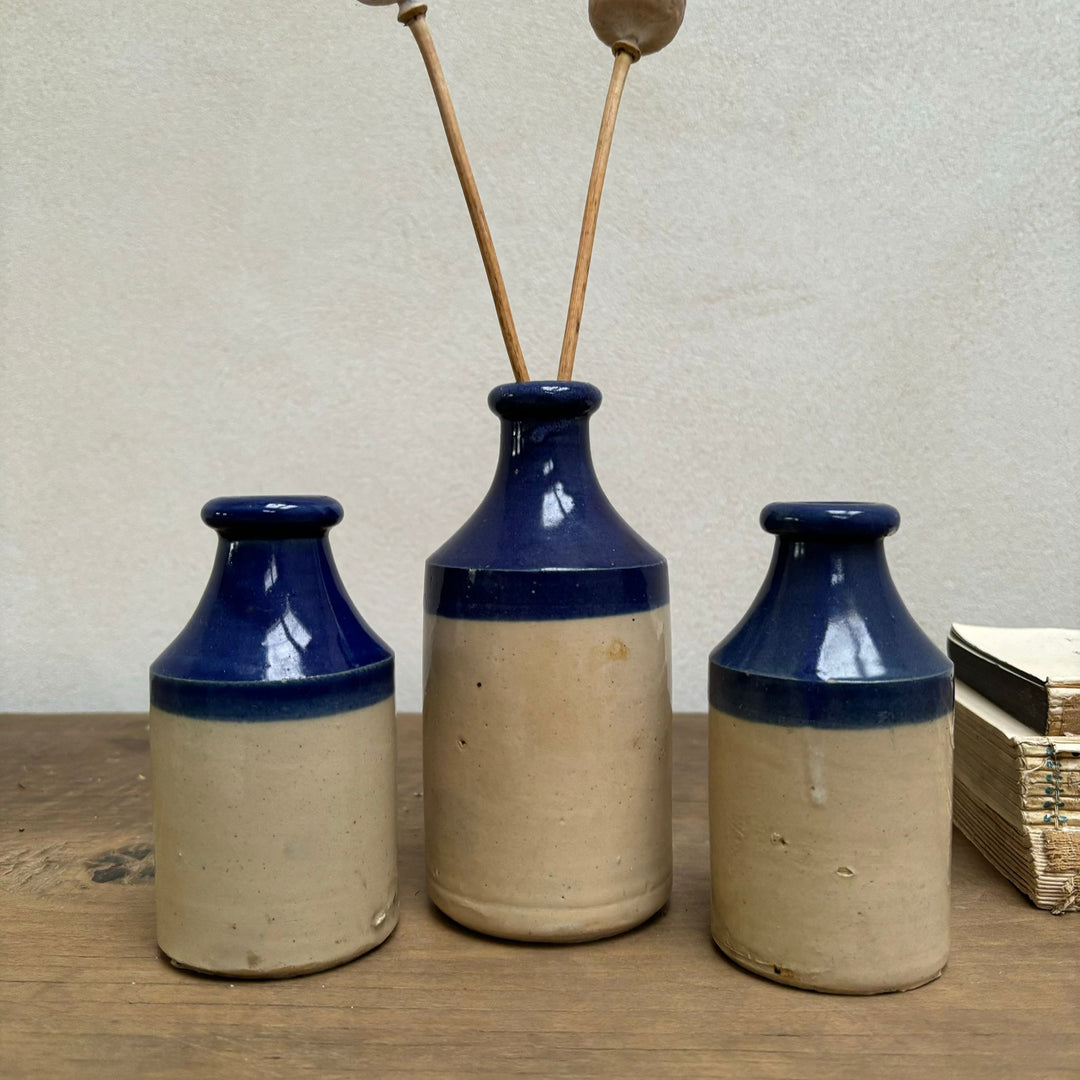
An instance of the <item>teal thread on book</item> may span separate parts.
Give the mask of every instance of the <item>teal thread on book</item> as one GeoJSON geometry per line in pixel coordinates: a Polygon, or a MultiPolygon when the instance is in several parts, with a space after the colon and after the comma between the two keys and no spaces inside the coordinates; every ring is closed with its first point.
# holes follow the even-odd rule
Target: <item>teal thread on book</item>
{"type": "Polygon", "coordinates": [[[1052,798],[1044,804],[1044,810],[1051,811],[1044,814],[1043,822],[1048,825],[1059,827],[1067,825],[1069,817],[1061,811],[1065,804],[1064,798],[1065,794],[1063,783],[1061,766],[1055,745],[1052,741],[1048,741],[1045,752],[1047,764],[1047,786],[1044,792],[1052,798]]]}

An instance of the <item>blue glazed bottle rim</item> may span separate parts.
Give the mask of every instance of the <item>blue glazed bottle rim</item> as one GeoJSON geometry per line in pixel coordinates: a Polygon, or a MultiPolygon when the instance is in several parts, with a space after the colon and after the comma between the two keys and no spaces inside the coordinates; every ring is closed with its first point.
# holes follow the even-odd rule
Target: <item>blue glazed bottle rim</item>
{"type": "Polygon", "coordinates": [[[499,385],[489,393],[488,402],[490,409],[505,420],[549,420],[582,418],[591,414],[599,407],[602,397],[601,391],[590,383],[570,381],[554,381],[548,382],[531,381],[499,385]]]}
{"type": "Polygon", "coordinates": [[[344,512],[340,502],[328,496],[226,496],[212,499],[203,506],[201,513],[202,521],[227,539],[303,538],[320,536],[343,519],[344,512]]]}
{"type": "Polygon", "coordinates": [[[877,539],[889,536],[896,532],[900,523],[900,515],[897,509],[888,504],[856,502],[777,502],[766,505],[760,514],[760,525],[766,532],[779,536],[831,539],[877,539]]]}

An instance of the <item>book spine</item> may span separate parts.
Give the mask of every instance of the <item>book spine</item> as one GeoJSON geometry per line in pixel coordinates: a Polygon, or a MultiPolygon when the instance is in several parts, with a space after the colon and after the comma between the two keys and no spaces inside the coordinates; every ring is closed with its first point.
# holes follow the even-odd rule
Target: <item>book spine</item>
{"type": "Polygon", "coordinates": [[[1029,681],[1010,673],[997,664],[972,651],[960,642],[950,638],[947,642],[947,651],[954,664],[956,679],[965,683],[1020,721],[1043,735],[1049,735],[1049,699],[1046,684],[1029,681]]]}
{"type": "Polygon", "coordinates": [[[1025,826],[1042,825],[1057,827],[1080,827],[1080,752],[1072,746],[1063,748],[1049,740],[1040,744],[1034,740],[1020,744],[1018,757],[1020,808],[1025,826]]]}
{"type": "Polygon", "coordinates": [[[1048,709],[1047,734],[1054,736],[1073,736],[1080,735],[1080,691],[1070,688],[1048,687],[1048,709]]]}
{"type": "Polygon", "coordinates": [[[1080,911],[1080,830],[1038,825],[1026,826],[1021,830],[1022,842],[1010,842],[1001,827],[1007,825],[994,810],[977,796],[957,777],[954,792],[954,821],[958,828],[997,870],[1008,879],[1038,907],[1056,914],[1080,911]]]}
{"type": "Polygon", "coordinates": [[[1035,748],[1029,744],[1025,747],[1029,752],[1020,757],[1020,790],[1022,815],[1027,824],[1042,824],[1054,827],[1080,827],[1080,772],[1077,768],[1077,753],[1072,748],[1061,751],[1052,741],[1047,743],[1038,757],[1031,753],[1035,748]]]}
{"type": "Polygon", "coordinates": [[[1055,874],[1080,873],[1080,832],[1075,830],[1045,829],[1041,833],[1043,844],[1042,854],[1045,861],[1045,871],[1055,874]]]}

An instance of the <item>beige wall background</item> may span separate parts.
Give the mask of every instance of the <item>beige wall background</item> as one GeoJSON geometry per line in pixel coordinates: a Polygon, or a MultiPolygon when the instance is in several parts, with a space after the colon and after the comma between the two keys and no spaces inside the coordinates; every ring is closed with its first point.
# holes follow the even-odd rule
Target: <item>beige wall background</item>
{"type": "MultiPolygon", "coordinates": [[[[510,378],[478,255],[417,49],[393,13],[342,0],[8,1],[0,8],[0,279],[2,500],[0,710],[143,709],[147,666],[189,617],[208,575],[215,539],[197,518],[204,500],[221,493],[331,493],[347,507],[332,544],[353,600],[398,653],[399,705],[419,707],[422,562],[479,502],[495,464],[497,424],[484,405],[487,389],[510,378]]],[[[904,522],[888,547],[896,583],[927,632],[942,640],[950,621],[1076,625],[1080,620],[1078,405],[1080,401],[1080,99],[1077,76],[1080,12],[1073,0],[793,0],[780,4],[690,1],[681,36],[631,71],[605,193],[576,373],[606,393],[593,425],[597,469],[614,504],[671,562],[676,707],[704,708],[707,653],[749,606],[767,566],[771,542],[756,525],[760,506],[773,499],[875,499],[897,504],[904,522]]],[[[589,30],[585,0],[432,1],[429,19],[460,114],[533,376],[554,377],[582,206],[611,59],[589,30]]]]}

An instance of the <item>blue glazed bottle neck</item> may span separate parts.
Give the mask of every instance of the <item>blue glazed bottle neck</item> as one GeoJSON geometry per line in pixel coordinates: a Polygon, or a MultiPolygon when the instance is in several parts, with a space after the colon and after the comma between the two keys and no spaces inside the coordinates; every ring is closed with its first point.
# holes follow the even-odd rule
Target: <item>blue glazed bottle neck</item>
{"type": "Polygon", "coordinates": [[[553,529],[565,524],[567,518],[578,512],[578,504],[605,500],[592,461],[588,418],[558,420],[502,420],[499,458],[491,491],[504,503],[539,507],[540,527],[553,529]]]}
{"type": "Polygon", "coordinates": [[[819,536],[778,535],[767,577],[746,616],[717,649],[713,659],[725,667],[783,678],[820,682],[855,680],[894,680],[920,678],[949,671],[949,661],[928,638],[908,612],[894,584],[886,560],[883,539],[874,537],[830,538],[819,536]]]}
{"type": "Polygon", "coordinates": [[[152,674],[175,679],[237,683],[270,682],[340,674],[390,659],[390,651],[366,626],[345,591],[331,553],[327,530],[340,516],[340,507],[331,500],[309,500],[309,504],[267,503],[268,511],[261,511],[254,500],[216,500],[203,509],[203,518],[219,532],[216,556],[204,594],[186,627],[151,667],[152,674]]]}
{"type": "Polygon", "coordinates": [[[337,647],[338,633],[320,634],[321,627],[338,622],[342,616],[352,619],[352,611],[335,566],[326,535],[317,538],[239,539],[220,536],[210,577],[192,621],[210,628],[218,625],[234,632],[246,624],[253,648],[255,635],[260,637],[254,665],[263,671],[262,678],[283,678],[341,670],[349,666],[337,647]],[[320,660],[313,663],[306,655],[317,634],[327,640],[319,642],[320,660]]]}
{"type": "MultiPolygon", "coordinates": [[[[911,623],[907,630],[922,635],[911,620],[890,576],[882,540],[844,542],[779,536],[776,540],[772,562],[757,603],[778,622],[793,628],[801,621],[807,638],[796,646],[802,655],[787,657],[788,666],[796,659],[798,676],[822,679],[887,678],[899,623],[911,623]]],[[[795,644],[795,629],[786,647],[795,644]]]]}
{"type": "Polygon", "coordinates": [[[763,601],[787,610],[799,610],[848,615],[861,610],[868,602],[878,609],[891,609],[903,604],[891,578],[882,540],[840,541],[779,536],[776,540],[771,563],[761,594],[763,601]]]}
{"type": "Polygon", "coordinates": [[[428,560],[430,565],[474,569],[536,570],[559,569],[607,569],[660,565],[664,559],[625,523],[606,498],[593,467],[588,421],[600,402],[600,391],[586,383],[523,383],[497,387],[489,397],[489,404],[501,421],[500,450],[494,478],[484,500],[463,527],[428,560]]]}
{"type": "Polygon", "coordinates": [[[922,631],[904,605],[894,585],[885,558],[884,539],[899,527],[899,513],[890,505],[862,503],[774,503],[763,510],[760,523],[776,537],[771,564],[762,587],[746,615],[710,656],[710,704],[720,711],[748,721],[818,728],[877,728],[939,719],[949,711],[952,701],[951,663],[922,631]]]}
{"type": "Polygon", "coordinates": [[[606,502],[593,467],[588,423],[602,400],[599,390],[587,383],[530,383],[499,386],[489,395],[489,406],[501,419],[500,456],[490,493],[513,505],[540,508],[541,527],[550,530],[566,525],[580,504],[606,502]]]}

